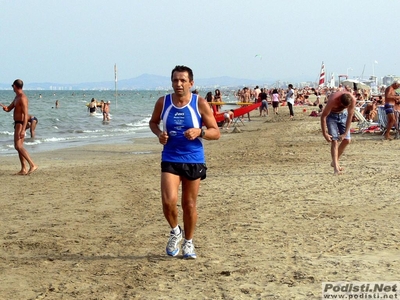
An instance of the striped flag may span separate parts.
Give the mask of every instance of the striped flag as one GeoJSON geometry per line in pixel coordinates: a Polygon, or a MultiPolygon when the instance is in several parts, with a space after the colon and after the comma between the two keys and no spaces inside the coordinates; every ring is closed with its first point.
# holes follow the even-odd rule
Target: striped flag
{"type": "Polygon", "coordinates": [[[319,86],[320,86],[324,85],[325,81],[325,69],[323,61],[322,64],[319,80],[319,86]]]}

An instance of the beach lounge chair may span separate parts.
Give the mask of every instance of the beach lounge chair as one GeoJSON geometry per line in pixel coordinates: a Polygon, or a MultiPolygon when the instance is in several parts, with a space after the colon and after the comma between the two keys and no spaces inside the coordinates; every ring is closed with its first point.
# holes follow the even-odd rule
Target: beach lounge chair
{"type": "MultiPolygon", "coordinates": [[[[241,107],[234,109],[234,118],[232,126],[233,127],[235,128],[238,124],[239,120],[244,126],[244,122],[243,122],[241,117],[246,114],[249,113],[254,110],[259,108],[261,106],[261,102],[255,103],[239,103],[239,102],[235,104],[241,106],[241,107]]],[[[217,112],[215,105],[212,105],[213,113],[217,123],[225,121],[224,120],[224,112],[217,112]]]]}
{"type": "MultiPolygon", "coordinates": [[[[383,136],[386,132],[387,128],[387,117],[386,112],[384,106],[379,106],[378,109],[378,121],[380,129],[383,136]]],[[[400,137],[399,136],[398,128],[399,124],[396,128],[396,126],[393,126],[391,129],[396,131],[396,138],[400,137]]],[[[395,111],[395,117],[397,122],[399,122],[399,112],[397,111],[395,111]]]]}
{"type": "Polygon", "coordinates": [[[383,106],[379,106],[378,109],[378,121],[380,129],[381,129],[382,135],[384,135],[386,131],[387,123],[387,118],[385,110],[383,106]]]}
{"type": "Polygon", "coordinates": [[[363,116],[361,112],[356,109],[354,111],[354,116],[357,118],[358,122],[357,127],[358,125],[358,131],[355,132],[358,133],[362,133],[362,134],[368,131],[368,130],[371,126],[375,126],[379,124],[378,123],[369,121],[363,116]]]}

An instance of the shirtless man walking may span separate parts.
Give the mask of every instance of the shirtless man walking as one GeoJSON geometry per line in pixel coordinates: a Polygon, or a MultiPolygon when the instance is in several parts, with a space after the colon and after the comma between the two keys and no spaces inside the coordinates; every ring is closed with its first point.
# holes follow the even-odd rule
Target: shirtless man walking
{"type": "Polygon", "coordinates": [[[337,175],[341,174],[342,170],[339,164],[339,159],[346,147],[350,142],[350,129],[356,102],[356,98],[346,91],[340,91],[330,95],[327,103],[321,114],[321,128],[324,138],[331,143],[331,154],[332,160],[331,165],[334,169],[334,174],[337,175]],[[341,142],[339,146],[339,141],[341,142]]]}
{"type": "Polygon", "coordinates": [[[104,103],[103,112],[103,122],[110,121],[109,115],[110,107],[110,101],[106,101],[108,102],[104,103]]]}
{"type": "Polygon", "coordinates": [[[393,126],[395,126],[398,131],[398,124],[396,124],[396,120],[398,121],[396,117],[395,116],[395,111],[394,106],[399,103],[400,99],[400,96],[396,96],[396,89],[400,88],[400,80],[395,80],[390,86],[385,89],[385,104],[384,106],[387,117],[387,128],[384,137],[386,140],[390,140],[390,132],[393,126]]]}
{"type": "Polygon", "coordinates": [[[12,85],[14,91],[16,96],[9,106],[6,106],[0,103],[0,105],[4,111],[9,112],[14,109],[14,116],[13,116],[15,125],[14,126],[14,146],[18,153],[21,165],[21,170],[15,175],[27,175],[33,173],[38,167],[32,160],[28,152],[24,147],[25,132],[28,121],[29,116],[28,111],[28,99],[22,90],[23,86],[23,81],[17,78],[12,85]],[[29,170],[27,169],[26,162],[28,162],[29,166],[29,170]]]}

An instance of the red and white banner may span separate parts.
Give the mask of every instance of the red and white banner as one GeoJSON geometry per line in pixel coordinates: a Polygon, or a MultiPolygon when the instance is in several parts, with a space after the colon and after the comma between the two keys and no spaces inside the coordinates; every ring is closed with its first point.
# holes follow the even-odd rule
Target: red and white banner
{"type": "Polygon", "coordinates": [[[319,86],[320,86],[324,85],[325,81],[325,69],[323,61],[322,64],[319,80],[319,86]]]}

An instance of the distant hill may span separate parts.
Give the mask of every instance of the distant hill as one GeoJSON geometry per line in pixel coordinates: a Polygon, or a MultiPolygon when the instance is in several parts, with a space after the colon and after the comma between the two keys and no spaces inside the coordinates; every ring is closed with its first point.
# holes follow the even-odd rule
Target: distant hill
{"type": "MultiPolygon", "coordinates": [[[[171,89],[171,82],[170,77],[147,74],[143,74],[137,77],[129,79],[122,79],[117,82],[117,86],[118,90],[142,90],[165,89],[171,89]]],[[[105,81],[103,82],[88,82],[75,84],[46,82],[42,83],[33,83],[25,82],[24,90],[111,90],[115,89],[115,81],[105,81]]],[[[246,86],[253,87],[256,85],[262,86],[273,83],[273,79],[268,82],[257,80],[234,78],[226,76],[220,77],[202,79],[195,79],[195,88],[202,88],[233,87],[242,87],[246,86]]],[[[11,89],[10,84],[4,84],[0,83],[0,89],[11,89]]]]}

